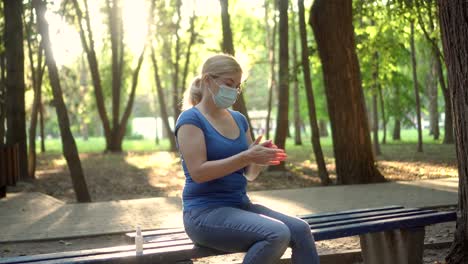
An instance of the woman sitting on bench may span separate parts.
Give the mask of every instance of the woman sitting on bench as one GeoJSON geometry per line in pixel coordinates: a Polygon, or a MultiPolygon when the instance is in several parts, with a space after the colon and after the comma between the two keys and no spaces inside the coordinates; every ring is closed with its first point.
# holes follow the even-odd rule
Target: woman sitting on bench
{"type": "Polygon", "coordinates": [[[285,215],[258,204],[251,203],[246,193],[247,180],[254,180],[265,166],[278,164],[286,159],[286,154],[269,140],[260,144],[261,136],[253,142],[246,119],[241,113],[227,109],[233,105],[241,91],[242,70],[238,62],[230,55],[216,55],[207,59],[203,65],[201,75],[194,80],[192,86],[186,91],[185,98],[191,107],[182,112],[176,123],[175,133],[182,160],[182,165],[186,178],[183,194],[183,217],[186,233],[196,244],[228,252],[247,252],[242,263],[259,263],[264,264],[277,262],[290,245],[292,249],[292,263],[319,263],[319,258],[316,250],[315,243],[308,224],[299,218],[285,215]]]}

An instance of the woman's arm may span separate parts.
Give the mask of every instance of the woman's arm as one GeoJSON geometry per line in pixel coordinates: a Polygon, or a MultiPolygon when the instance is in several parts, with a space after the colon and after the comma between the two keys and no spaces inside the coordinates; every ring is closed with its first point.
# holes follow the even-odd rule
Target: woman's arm
{"type": "MultiPolygon", "coordinates": [[[[255,164],[249,164],[246,169],[245,175],[244,175],[249,181],[253,181],[258,177],[260,173],[266,166],[259,165],[255,164]]],[[[246,135],[249,148],[255,145],[258,145],[263,135],[261,135],[253,142],[250,131],[250,128],[247,129],[246,135]]]]}
{"type": "Polygon", "coordinates": [[[206,146],[204,136],[202,130],[196,126],[187,124],[188,125],[183,125],[178,129],[177,138],[179,149],[183,157],[189,172],[193,180],[198,183],[206,182],[212,180],[223,177],[229,174],[247,166],[252,163],[255,163],[264,165],[275,164],[283,151],[278,149],[273,149],[258,145],[251,147],[247,150],[240,153],[224,159],[211,161],[207,161],[206,146]]]}
{"type": "MultiPolygon", "coordinates": [[[[254,164],[256,163],[250,163],[246,169],[245,177],[250,181],[252,181],[256,179],[259,175],[268,165],[254,164]]],[[[261,135],[253,142],[250,131],[250,127],[246,132],[247,142],[248,142],[250,147],[248,148],[251,148],[259,144],[263,136],[264,135],[261,135]]],[[[272,149],[277,149],[277,145],[273,144],[271,140],[269,140],[259,145],[261,146],[272,149]]],[[[271,163],[269,165],[277,165],[287,157],[283,150],[280,151],[282,151],[281,156],[278,156],[278,159],[271,163]]]]}

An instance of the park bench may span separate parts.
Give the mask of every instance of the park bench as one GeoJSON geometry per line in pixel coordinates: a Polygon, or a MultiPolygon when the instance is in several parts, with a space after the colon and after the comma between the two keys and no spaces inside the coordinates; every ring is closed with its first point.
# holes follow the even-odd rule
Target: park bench
{"type": "MultiPolygon", "coordinates": [[[[405,208],[401,206],[386,206],[386,207],[352,210],[330,213],[322,213],[299,216],[308,222],[316,241],[347,237],[359,235],[361,244],[362,256],[364,263],[395,264],[399,263],[412,264],[422,263],[422,258],[424,242],[425,226],[445,222],[456,221],[456,212],[450,211],[439,211],[417,208],[405,208]]],[[[0,264],[27,263],[165,263],[192,263],[191,260],[197,258],[224,254],[228,253],[194,245],[182,228],[173,228],[142,232],[145,243],[143,254],[136,256],[135,245],[128,245],[104,248],[65,252],[0,259],[0,264]]],[[[127,238],[131,244],[136,233],[126,233],[127,238]]]]}
{"type": "Polygon", "coordinates": [[[14,186],[19,176],[19,167],[18,148],[18,144],[14,144],[10,145],[6,145],[0,146],[0,199],[6,197],[6,186],[14,186]]]}

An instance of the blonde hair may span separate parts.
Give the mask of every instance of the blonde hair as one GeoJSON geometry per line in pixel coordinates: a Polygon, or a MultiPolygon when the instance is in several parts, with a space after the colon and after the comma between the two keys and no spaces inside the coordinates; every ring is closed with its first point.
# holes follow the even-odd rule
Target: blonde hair
{"type": "Polygon", "coordinates": [[[194,78],[190,87],[184,92],[184,96],[182,109],[184,110],[196,105],[202,100],[203,96],[202,81],[206,80],[207,76],[222,76],[223,74],[238,73],[242,73],[242,69],[240,65],[236,59],[232,56],[227,54],[218,54],[208,58],[203,64],[201,74],[194,78]]]}

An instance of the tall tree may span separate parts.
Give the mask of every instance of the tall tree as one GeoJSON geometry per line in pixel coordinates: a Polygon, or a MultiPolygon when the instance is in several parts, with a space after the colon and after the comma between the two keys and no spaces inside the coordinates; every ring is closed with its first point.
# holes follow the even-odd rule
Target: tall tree
{"type": "MultiPolygon", "coordinates": [[[[229,12],[228,4],[228,0],[220,0],[221,8],[222,27],[223,33],[222,50],[223,52],[234,56],[235,54],[234,46],[233,41],[233,36],[231,28],[229,12]]],[[[237,101],[233,104],[233,109],[242,113],[246,117],[249,127],[252,128],[251,122],[248,114],[244,98],[242,92],[238,97],[237,101]]],[[[251,135],[254,139],[253,129],[250,129],[251,135]]]]}
{"type": "MultiPolygon", "coordinates": [[[[279,82],[278,105],[276,125],[275,142],[279,148],[284,149],[288,132],[289,121],[288,117],[289,101],[289,48],[288,41],[289,37],[288,28],[288,0],[278,0],[279,18],[279,73],[278,78],[279,82]]],[[[286,170],[284,162],[279,165],[280,166],[272,167],[276,170],[286,170]]]]}
{"type": "MultiPolygon", "coordinates": [[[[395,116],[392,137],[393,140],[401,140],[401,121],[400,116],[395,116]]],[[[400,89],[399,85],[397,85],[395,87],[393,103],[394,101],[394,106],[398,111],[400,108],[400,89]]]]}
{"type": "Polygon", "coordinates": [[[28,178],[28,172],[27,147],[25,111],[25,93],[24,70],[23,30],[22,15],[23,9],[23,5],[22,1],[3,0],[3,7],[5,23],[4,37],[6,60],[6,113],[7,123],[6,140],[7,144],[19,144],[19,178],[24,180],[28,178]]]}
{"type": "Polygon", "coordinates": [[[172,101],[172,114],[175,123],[181,111],[181,103],[190,65],[191,51],[194,44],[197,39],[198,34],[195,25],[197,17],[194,9],[189,21],[189,29],[186,30],[189,36],[187,41],[182,33],[185,31],[182,27],[183,26],[182,11],[182,0],[174,0],[169,2],[157,1],[157,5],[155,17],[157,18],[155,25],[157,26],[156,34],[158,41],[161,45],[164,55],[160,61],[161,66],[162,86],[170,86],[171,90],[168,94],[172,101]],[[170,76],[170,78],[164,78],[164,76],[170,76]]]}
{"type": "MultiPolygon", "coordinates": [[[[139,75],[143,62],[147,48],[149,40],[149,33],[151,29],[152,21],[152,15],[154,12],[154,1],[151,1],[147,22],[147,35],[144,42],[143,47],[140,53],[135,67],[132,72],[130,92],[129,99],[122,116],[118,124],[114,124],[114,130],[116,125],[119,128],[117,136],[117,149],[121,149],[121,145],[125,134],[125,130],[133,108],[133,104],[135,100],[136,89],[138,84],[139,75]]],[[[121,63],[123,63],[122,59],[124,55],[120,53],[121,59],[121,63]]],[[[122,44],[121,51],[123,54],[123,42],[122,44]]],[[[124,74],[120,68],[120,75],[124,74]]],[[[120,30],[124,30],[122,25],[120,30]]],[[[121,68],[124,66],[120,65],[121,68]]],[[[119,22],[122,23],[122,21],[119,22]]]]}
{"type": "Polygon", "coordinates": [[[439,13],[442,36],[443,50],[448,72],[448,87],[452,104],[456,143],[456,148],[458,163],[459,178],[458,205],[459,217],[457,221],[455,237],[449,253],[446,258],[447,264],[464,263],[468,263],[468,125],[468,106],[467,102],[468,94],[468,53],[468,6],[465,0],[438,0],[439,13]]]}
{"type": "MultiPolygon", "coordinates": [[[[3,47],[0,51],[0,146],[5,144],[6,126],[5,128],[6,114],[6,57],[5,50],[3,47]]],[[[2,43],[4,42],[3,38],[4,38],[5,25],[4,24],[4,19],[0,21],[0,36],[2,39],[2,43]]],[[[3,2],[0,2],[1,7],[0,12],[3,17],[3,2]]]]}
{"type": "Polygon", "coordinates": [[[372,112],[373,138],[374,153],[379,156],[381,153],[379,141],[379,134],[378,136],[379,129],[378,106],[378,86],[380,85],[379,80],[379,54],[376,50],[373,55],[373,70],[372,74],[373,78],[372,97],[372,104],[373,108],[372,112]]]}
{"type": "Polygon", "coordinates": [[[176,40],[175,47],[175,57],[173,63],[172,83],[173,87],[173,101],[174,125],[179,114],[180,116],[181,109],[180,105],[179,78],[181,51],[181,39],[179,35],[180,24],[182,19],[181,12],[182,0],[176,0],[176,9],[177,19],[175,25],[175,42],[176,40]]]}
{"type": "MultiPolygon", "coordinates": [[[[163,89],[159,72],[158,61],[156,57],[155,51],[153,46],[151,46],[151,57],[154,73],[156,88],[158,101],[160,108],[160,112],[163,123],[165,130],[168,135],[172,135],[172,130],[170,126],[167,109],[167,105],[165,99],[164,91],[163,89]]],[[[170,150],[174,152],[177,150],[175,139],[173,136],[169,136],[170,150]]]]}
{"type": "Polygon", "coordinates": [[[42,93],[41,91],[38,95],[39,107],[39,123],[40,131],[41,153],[45,153],[46,150],[45,145],[45,130],[44,111],[44,106],[42,98],[42,93]]]}
{"type": "MultiPolygon", "coordinates": [[[[301,131],[302,123],[300,112],[299,87],[299,82],[298,78],[299,72],[299,68],[300,66],[298,61],[297,46],[296,19],[295,12],[291,11],[291,34],[292,56],[292,71],[291,76],[292,74],[293,90],[293,105],[294,109],[293,113],[294,117],[294,139],[295,145],[302,145],[301,131]]],[[[290,2],[290,7],[293,11],[292,4],[292,2],[290,2]]]]}
{"type": "Polygon", "coordinates": [[[29,65],[32,83],[32,89],[34,93],[33,104],[31,111],[31,118],[29,130],[28,166],[28,174],[30,178],[35,178],[36,162],[36,133],[39,113],[41,105],[42,81],[45,68],[45,63],[43,63],[43,49],[41,44],[37,37],[39,35],[35,32],[33,32],[33,25],[37,26],[34,17],[34,13],[32,7],[30,7],[28,21],[24,18],[27,48],[28,52],[29,65]]]}
{"type": "Polygon", "coordinates": [[[111,43],[112,77],[112,127],[110,141],[109,151],[121,151],[121,141],[120,146],[117,140],[120,128],[119,128],[121,93],[122,87],[123,73],[124,57],[123,28],[122,24],[123,24],[120,0],[113,0],[111,5],[111,0],[106,0],[106,8],[107,12],[111,43]]]}
{"type": "Polygon", "coordinates": [[[430,59],[429,70],[427,74],[426,82],[426,86],[427,94],[429,101],[429,110],[430,134],[434,136],[434,140],[439,140],[440,135],[439,120],[438,89],[437,70],[435,60],[440,59],[432,55],[432,58],[430,59]]]}
{"type": "Polygon", "coordinates": [[[111,127],[110,123],[105,106],[101,77],[99,70],[98,62],[95,49],[94,36],[91,27],[90,19],[89,14],[89,10],[87,0],[84,0],[85,11],[84,15],[81,9],[77,0],[73,0],[74,9],[76,13],[77,21],[79,28],[79,33],[83,48],[87,56],[89,67],[91,73],[94,90],[95,98],[99,116],[101,120],[103,128],[106,141],[106,150],[109,150],[111,145],[111,127]]]}
{"type": "Polygon", "coordinates": [[[450,98],[450,94],[448,90],[444,75],[443,64],[442,66],[443,57],[442,52],[439,47],[439,38],[435,37],[437,36],[438,27],[436,1],[431,0],[429,1],[416,0],[415,3],[419,24],[427,41],[431,44],[431,51],[432,51],[435,64],[435,69],[437,72],[438,81],[441,88],[445,106],[444,136],[443,143],[446,144],[450,144],[454,143],[454,136],[451,103],[450,98]]]}
{"type": "Polygon", "coordinates": [[[417,151],[422,153],[423,149],[422,129],[421,120],[421,109],[420,100],[419,85],[417,75],[416,51],[415,45],[414,34],[414,21],[410,20],[410,25],[411,30],[410,35],[411,57],[412,66],[413,82],[415,95],[416,105],[417,122],[418,138],[418,142],[417,151]]]}
{"type": "Polygon", "coordinates": [[[311,126],[311,140],[320,179],[322,185],[326,185],[330,184],[330,180],[320,142],[320,133],[317,118],[315,99],[312,85],[309,58],[309,52],[307,44],[307,34],[305,18],[305,9],[303,0],[298,0],[299,26],[301,49],[302,67],[303,71],[304,85],[306,91],[310,128],[311,126]]]}
{"type": "Polygon", "coordinates": [[[32,0],[33,7],[36,11],[38,30],[41,35],[45,54],[45,58],[48,70],[49,78],[54,100],[62,141],[62,150],[68,165],[74,190],[76,196],[77,202],[91,202],[91,200],[87,187],[76,144],[70,129],[70,124],[67,112],[67,109],[64,102],[57,68],[53,54],[49,34],[48,23],[45,19],[46,5],[42,0],[32,0]]]}
{"type": "Polygon", "coordinates": [[[194,44],[198,37],[198,33],[196,31],[195,27],[195,23],[197,19],[197,17],[194,10],[192,15],[190,18],[190,29],[189,27],[190,37],[189,41],[185,55],[185,63],[182,76],[182,87],[187,87],[187,78],[190,64],[190,60],[192,55],[191,51],[194,44]]]}
{"type": "Polygon", "coordinates": [[[375,161],[372,150],[364,98],[354,36],[354,30],[352,22],[352,1],[339,1],[315,0],[312,6],[309,23],[313,28],[322,65],[325,87],[332,130],[335,159],[338,184],[351,184],[377,182],[384,181],[384,178],[375,166],[375,161]]]}
{"type": "Polygon", "coordinates": [[[383,133],[382,144],[386,144],[387,132],[387,120],[386,116],[384,99],[382,90],[382,86],[380,83],[377,88],[378,90],[379,97],[380,107],[382,118],[383,133]]]}
{"type": "MultiPolygon", "coordinates": [[[[122,8],[120,0],[106,0],[105,4],[105,8],[109,21],[109,34],[111,42],[111,55],[112,67],[111,71],[112,83],[112,99],[111,103],[112,107],[112,120],[109,119],[105,105],[105,97],[103,92],[102,79],[100,72],[94,44],[94,36],[91,25],[88,4],[87,0],[83,0],[84,6],[84,14],[77,0],[72,0],[76,16],[81,42],[87,57],[95,94],[96,103],[106,139],[106,151],[115,152],[121,152],[123,139],[127,124],[128,118],[125,114],[121,116],[120,112],[121,102],[121,95],[124,81],[123,74],[123,68],[125,63],[125,49],[123,29],[122,8]]],[[[140,59],[144,58],[145,47],[143,48],[137,63],[132,72],[132,83],[137,83],[141,64],[140,59]]],[[[131,111],[134,99],[134,90],[132,86],[128,100],[124,105],[124,114],[128,109],[131,111]]]]}
{"type": "MultiPolygon", "coordinates": [[[[269,2],[271,1],[265,0],[265,15],[266,37],[266,41],[268,49],[268,59],[270,67],[270,74],[268,90],[267,110],[266,125],[266,139],[270,139],[271,121],[271,117],[273,97],[273,92],[277,89],[275,68],[276,64],[276,52],[275,48],[276,46],[277,26],[276,5],[274,3],[273,14],[273,26],[274,27],[270,28],[269,21],[269,9],[270,11],[269,2]]],[[[276,3],[276,0],[274,2],[276,3]]]]}

